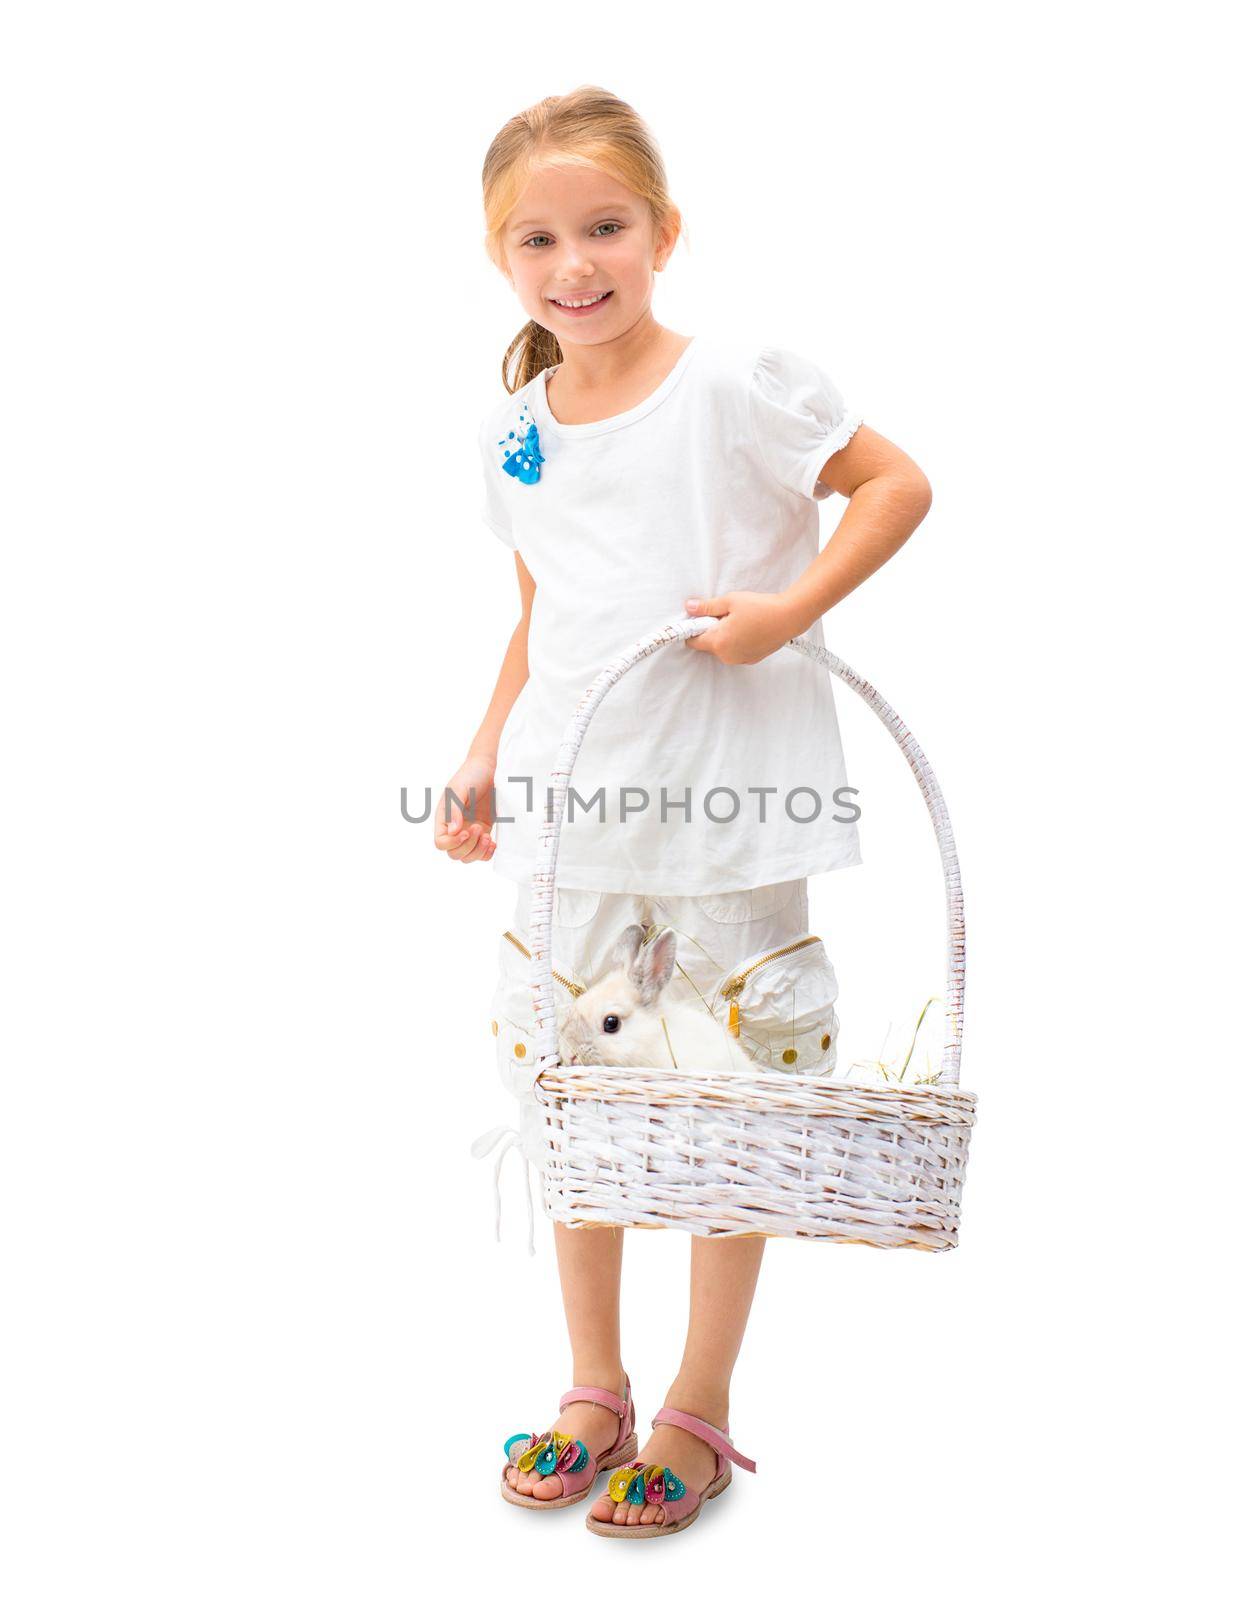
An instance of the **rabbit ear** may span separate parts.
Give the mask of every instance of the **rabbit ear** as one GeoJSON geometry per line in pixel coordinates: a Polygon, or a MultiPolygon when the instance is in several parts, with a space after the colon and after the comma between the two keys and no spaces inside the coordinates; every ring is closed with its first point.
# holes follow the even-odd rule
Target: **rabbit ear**
{"type": "Polygon", "coordinates": [[[631,969],[641,945],[646,930],[639,924],[630,924],[622,931],[611,952],[609,960],[609,970],[631,969]]]}
{"type": "Polygon", "coordinates": [[[630,969],[630,977],[640,994],[642,1005],[651,1005],[665,989],[673,974],[677,941],[673,928],[666,928],[659,932],[646,944],[639,948],[630,969]]]}

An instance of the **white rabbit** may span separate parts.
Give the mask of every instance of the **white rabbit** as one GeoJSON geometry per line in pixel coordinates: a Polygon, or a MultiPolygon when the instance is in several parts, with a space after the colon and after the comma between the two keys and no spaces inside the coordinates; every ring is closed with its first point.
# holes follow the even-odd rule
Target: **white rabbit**
{"type": "Polygon", "coordinates": [[[612,970],[568,1007],[558,1023],[558,1054],[565,1064],[653,1067],[698,1072],[756,1072],[758,1067],[739,1043],[711,1013],[694,1005],[672,1004],[664,1012],[661,1002],[673,974],[677,943],[674,929],[663,929],[645,944],[645,927],[637,922],[622,932],[611,954],[612,970]]]}

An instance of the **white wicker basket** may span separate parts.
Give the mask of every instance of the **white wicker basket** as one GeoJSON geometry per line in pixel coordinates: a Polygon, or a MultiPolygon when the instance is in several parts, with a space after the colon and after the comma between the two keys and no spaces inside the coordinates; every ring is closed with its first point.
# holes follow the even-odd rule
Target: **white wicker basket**
{"type": "Polygon", "coordinates": [[[548,1126],[542,1186],[547,1215],[569,1226],[673,1227],[703,1236],[770,1235],[938,1250],[954,1247],[976,1096],[958,1088],[963,1014],[965,935],[958,863],[944,799],[920,747],[879,693],[830,652],[801,637],[787,642],[853,688],[874,710],[904,752],[927,803],[942,860],[947,904],[948,960],[944,1061],[935,1086],[874,1085],[772,1072],[716,1076],[664,1069],[561,1065],[557,1050],[551,940],[556,858],[572,769],[591,717],[608,690],[636,663],[664,646],[717,625],[717,618],[684,618],[645,636],[605,669],[579,700],[552,772],[552,808],[542,824],[534,876],[530,928],[532,996],[536,1022],[537,1073],[534,1090],[548,1126]]]}

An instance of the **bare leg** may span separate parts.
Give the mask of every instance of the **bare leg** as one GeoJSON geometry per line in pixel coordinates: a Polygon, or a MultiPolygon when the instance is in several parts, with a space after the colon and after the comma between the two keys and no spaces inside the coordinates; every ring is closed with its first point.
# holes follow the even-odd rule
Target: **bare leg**
{"type": "MultiPolygon", "coordinates": [[[[617,1228],[574,1229],[555,1223],[554,1232],[564,1307],[572,1353],[573,1371],[572,1386],[597,1386],[623,1396],[625,1385],[621,1361],[619,1308],[624,1230],[617,1228]]],[[[583,1440],[593,1457],[610,1447],[617,1434],[619,1419],[615,1413],[592,1402],[577,1402],[564,1410],[552,1427],[583,1440]]],[[[556,1476],[541,1477],[536,1471],[520,1476],[513,1467],[507,1469],[507,1481],[520,1493],[545,1499],[558,1497],[562,1491],[556,1476]]]]}
{"type": "MultiPolygon", "coordinates": [[[[667,1394],[665,1404],[699,1417],[726,1431],[728,1426],[730,1382],[754,1297],[765,1241],[761,1238],[692,1239],[690,1313],[688,1332],[681,1366],[667,1394]]],[[[714,1450],[683,1430],[664,1425],[655,1430],[639,1456],[642,1461],[667,1465],[693,1490],[703,1489],[714,1477],[714,1450]]],[[[592,1516],[621,1524],[650,1523],[661,1515],[656,1507],[616,1505],[604,1494],[592,1506],[592,1516]]]]}

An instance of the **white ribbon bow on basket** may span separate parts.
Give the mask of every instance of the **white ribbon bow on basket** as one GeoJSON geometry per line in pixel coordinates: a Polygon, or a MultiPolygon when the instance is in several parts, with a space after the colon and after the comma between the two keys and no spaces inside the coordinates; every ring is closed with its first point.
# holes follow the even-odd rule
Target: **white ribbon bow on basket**
{"type": "Polygon", "coordinates": [[[535,1256],[534,1235],[534,1208],[531,1181],[530,1163],[525,1154],[518,1129],[501,1123],[478,1136],[471,1145],[470,1152],[475,1159],[483,1158],[498,1150],[494,1166],[495,1232],[497,1243],[501,1241],[501,1219],[502,1207],[500,1187],[500,1175],[505,1158],[511,1149],[516,1149],[522,1162],[528,1217],[528,1253],[535,1256]]]}

